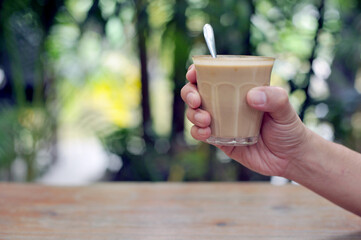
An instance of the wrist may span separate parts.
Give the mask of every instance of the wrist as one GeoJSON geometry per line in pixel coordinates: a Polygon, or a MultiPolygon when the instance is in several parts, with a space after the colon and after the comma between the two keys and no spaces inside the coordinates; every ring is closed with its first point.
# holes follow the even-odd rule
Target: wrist
{"type": "Polygon", "coordinates": [[[283,177],[297,182],[303,185],[303,180],[307,179],[313,182],[315,177],[319,176],[318,172],[321,170],[325,170],[325,163],[323,162],[323,158],[318,156],[320,152],[327,151],[325,148],[325,144],[326,140],[321,137],[306,127],[304,133],[305,131],[304,139],[299,147],[300,150],[297,153],[290,161],[285,172],[283,177]]]}

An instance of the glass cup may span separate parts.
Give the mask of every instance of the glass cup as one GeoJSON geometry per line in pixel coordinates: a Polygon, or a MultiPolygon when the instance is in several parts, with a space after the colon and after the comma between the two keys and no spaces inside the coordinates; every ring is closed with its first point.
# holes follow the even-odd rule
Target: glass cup
{"type": "Polygon", "coordinates": [[[201,108],[209,112],[211,116],[211,137],[207,139],[208,143],[219,145],[238,146],[244,146],[257,143],[259,135],[261,123],[263,118],[263,112],[253,109],[247,104],[246,97],[248,91],[253,88],[259,86],[268,86],[270,82],[270,78],[273,65],[275,59],[268,57],[252,56],[230,55],[218,55],[216,59],[208,55],[193,56],[197,77],[197,84],[202,102],[201,108]]]}

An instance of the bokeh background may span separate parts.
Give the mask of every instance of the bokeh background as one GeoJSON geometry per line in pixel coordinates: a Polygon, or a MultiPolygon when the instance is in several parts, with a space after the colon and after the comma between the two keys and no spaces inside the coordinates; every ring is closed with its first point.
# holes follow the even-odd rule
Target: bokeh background
{"type": "Polygon", "coordinates": [[[208,54],[201,30],[205,23],[210,23],[214,28],[218,53],[225,54],[263,55],[277,58],[272,75],[272,84],[287,89],[292,104],[306,125],[327,139],[341,143],[357,151],[361,151],[361,2],[357,0],[222,0],[0,0],[0,181],[33,181],[51,184],[85,184],[98,181],[246,181],[270,179],[246,169],[209,145],[195,141],[189,135],[190,124],[184,117],[185,106],[180,98],[180,90],[185,83],[186,68],[191,64],[191,56],[197,54],[208,54]]]}

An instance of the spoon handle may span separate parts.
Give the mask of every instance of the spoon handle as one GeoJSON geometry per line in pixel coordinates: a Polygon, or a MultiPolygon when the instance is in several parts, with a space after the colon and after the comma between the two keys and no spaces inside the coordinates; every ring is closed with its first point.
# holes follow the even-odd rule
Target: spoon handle
{"type": "Polygon", "coordinates": [[[205,24],[203,28],[204,37],[209,50],[213,58],[217,58],[216,51],[215,41],[213,29],[210,24],[205,24]]]}

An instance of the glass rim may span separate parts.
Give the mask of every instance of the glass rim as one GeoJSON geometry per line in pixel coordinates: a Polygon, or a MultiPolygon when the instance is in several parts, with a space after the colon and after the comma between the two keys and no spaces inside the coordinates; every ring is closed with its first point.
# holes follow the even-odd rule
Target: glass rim
{"type": "Polygon", "coordinates": [[[271,57],[260,56],[242,55],[217,55],[217,58],[214,58],[210,55],[194,55],[196,56],[192,56],[193,63],[196,65],[217,66],[264,66],[273,66],[274,62],[275,62],[275,58],[271,57]]]}
{"type": "Polygon", "coordinates": [[[210,55],[195,55],[191,57],[193,58],[191,59],[208,60],[217,61],[224,60],[222,61],[227,60],[247,61],[251,60],[262,61],[275,61],[275,58],[271,57],[264,56],[248,55],[217,55],[217,58],[214,58],[210,55]]]}

